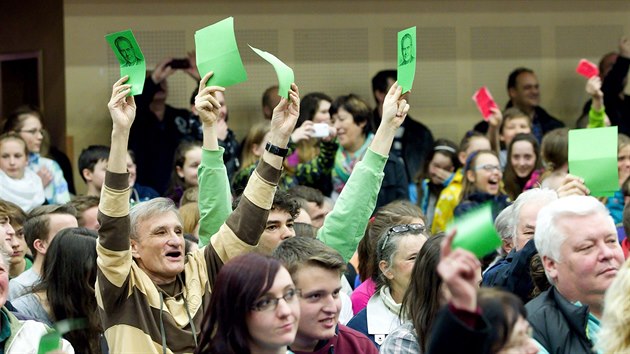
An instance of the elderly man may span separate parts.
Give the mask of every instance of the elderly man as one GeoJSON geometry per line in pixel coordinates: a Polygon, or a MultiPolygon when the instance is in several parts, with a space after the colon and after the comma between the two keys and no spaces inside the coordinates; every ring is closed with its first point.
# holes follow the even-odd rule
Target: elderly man
{"type": "Polygon", "coordinates": [[[594,198],[585,196],[570,196],[553,202],[541,209],[538,215],[534,240],[542,260],[546,275],[553,286],[526,305],[529,320],[534,330],[534,337],[540,345],[542,353],[591,354],[597,340],[599,325],[604,303],[604,295],[624,261],[623,253],[617,239],[617,232],[613,221],[604,205],[594,198]]]}
{"type": "Polygon", "coordinates": [[[537,253],[536,248],[532,239],[537,227],[537,216],[542,208],[558,198],[555,191],[548,189],[532,189],[521,193],[512,206],[511,223],[510,227],[512,234],[512,249],[506,258],[487,270],[484,275],[482,285],[488,287],[500,287],[517,295],[526,303],[533,287],[531,278],[529,274],[531,257],[537,253]]]}
{"type": "MultiPolygon", "coordinates": [[[[191,253],[184,254],[183,226],[177,210],[170,200],[161,197],[139,204],[129,211],[129,188],[126,167],[127,144],[132,123],[135,117],[135,104],[125,77],[114,84],[111,98],[108,105],[113,122],[111,150],[99,211],[99,242],[97,246],[98,266],[96,293],[103,330],[111,353],[178,353],[195,351],[204,311],[208,307],[216,275],[223,264],[236,256],[253,250],[264,229],[282,168],[282,152],[286,147],[299,113],[299,94],[295,84],[289,92],[290,101],[284,98],[276,108],[271,123],[271,137],[261,162],[251,177],[238,206],[212,238],[209,245],[191,253]]],[[[225,89],[214,86],[204,86],[212,74],[208,74],[201,81],[195,104],[203,123],[204,137],[202,163],[199,169],[200,188],[219,200],[226,200],[229,193],[229,185],[220,147],[217,140],[216,124],[219,119],[220,106],[216,93],[225,89]]],[[[225,204],[217,208],[216,213],[223,213],[231,207],[225,204]]]]}

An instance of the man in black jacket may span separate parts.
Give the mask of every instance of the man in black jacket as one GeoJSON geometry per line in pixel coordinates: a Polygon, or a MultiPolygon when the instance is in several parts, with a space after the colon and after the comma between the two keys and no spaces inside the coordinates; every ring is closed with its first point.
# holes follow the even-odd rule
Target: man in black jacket
{"type": "MultiPolygon", "coordinates": [[[[552,116],[540,106],[540,88],[538,80],[533,70],[522,67],[516,69],[511,72],[508,78],[507,87],[508,94],[510,98],[505,108],[515,107],[528,115],[532,121],[532,132],[541,143],[543,135],[552,130],[557,128],[564,127],[564,123],[552,116]]],[[[486,133],[488,129],[488,122],[482,121],[476,125],[474,129],[483,133],[486,133]]]]}
{"type": "Polygon", "coordinates": [[[612,282],[624,261],[624,257],[617,239],[617,232],[613,221],[604,205],[594,198],[587,196],[571,196],[552,202],[538,212],[534,239],[545,269],[546,276],[553,286],[526,305],[529,320],[534,330],[534,338],[549,353],[591,354],[599,331],[599,321],[603,309],[605,292],[612,282]]]}

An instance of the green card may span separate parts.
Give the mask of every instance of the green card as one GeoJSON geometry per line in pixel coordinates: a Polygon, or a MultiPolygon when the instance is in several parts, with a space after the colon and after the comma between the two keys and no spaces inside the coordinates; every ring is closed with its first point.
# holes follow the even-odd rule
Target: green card
{"type": "Polygon", "coordinates": [[[38,354],[45,354],[54,351],[62,349],[61,335],[55,331],[45,335],[40,338],[38,349],[38,354]]]}
{"type": "Polygon", "coordinates": [[[416,68],[416,26],[398,32],[397,46],[398,56],[397,80],[402,89],[402,94],[412,89],[416,68]]]}
{"type": "Polygon", "coordinates": [[[131,90],[131,95],[138,95],[142,93],[146,75],[146,62],[138,44],[131,30],[127,30],[119,32],[113,33],[104,36],[110,45],[120,64],[121,77],[127,75],[129,76],[129,80],[125,83],[132,85],[131,90]]]}
{"type": "Polygon", "coordinates": [[[209,79],[207,85],[214,85],[226,87],[243,82],[247,80],[247,74],[243,65],[238,49],[234,31],[234,20],[232,16],[221,21],[197,31],[195,34],[196,60],[199,73],[203,78],[210,71],[214,72],[213,76],[209,79]]]}
{"type": "Polygon", "coordinates": [[[569,172],[573,175],[580,177],[583,179],[592,196],[611,196],[620,189],[619,182],[617,160],[617,152],[618,130],[617,126],[587,129],[578,129],[569,131],[569,172]]]}
{"type": "Polygon", "coordinates": [[[492,203],[487,203],[482,206],[471,211],[456,219],[454,223],[449,226],[448,234],[453,227],[457,228],[457,233],[452,244],[453,249],[458,248],[462,248],[471,252],[479,258],[483,257],[501,246],[501,240],[494,226],[492,207],[492,203]]]}
{"type": "Polygon", "coordinates": [[[272,54],[253,47],[250,45],[248,46],[257,54],[273,66],[277,76],[279,84],[278,94],[282,97],[288,99],[288,94],[292,83],[294,83],[294,73],[292,69],[272,54]]]}

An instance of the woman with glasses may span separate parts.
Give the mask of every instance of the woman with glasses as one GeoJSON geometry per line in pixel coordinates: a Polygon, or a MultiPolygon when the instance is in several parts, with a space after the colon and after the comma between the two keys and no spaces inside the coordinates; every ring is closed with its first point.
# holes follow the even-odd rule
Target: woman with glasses
{"type": "Polygon", "coordinates": [[[68,188],[68,184],[65,179],[61,168],[57,162],[51,159],[41,156],[40,151],[41,151],[45,133],[42,123],[42,117],[40,112],[33,108],[28,106],[24,106],[17,109],[10,114],[3,128],[3,133],[11,132],[19,134],[26,143],[29,154],[28,168],[39,176],[42,181],[44,188],[46,200],[48,204],[63,204],[70,201],[70,196],[68,188]]]}
{"type": "Polygon", "coordinates": [[[369,301],[365,309],[362,310],[346,325],[364,334],[373,341],[378,349],[389,333],[401,325],[402,321],[400,316],[403,297],[410,283],[411,275],[418,253],[427,240],[424,224],[403,224],[391,227],[380,237],[376,247],[377,260],[380,273],[376,281],[376,291],[369,301]]]}
{"type": "Polygon", "coordinates": [[[506,193],[513,201],[525,190],[533,188],[540,184],[540,181],[543,170],[540,155],[540,150],[538,142],[536,138],[533,134],[527,134],[519,133],[512,140],[508,148],[507,159],[507,163],[503,177],[503,181],[506,193]]]}
{"type": "Polygon", "coordinates": [[[294,341],[298,328],[300,309],[294,284],[289,273],[277,259],[255,253],[249,253],[232,259],[222,267],[215,282],[209,307],[203,320],[199,342],[196,353],[246,354],[251,353],[273,353],[282,354],[289,353],[286,347],[294,341]]]}
{"type": "Polygon", "coordinates": [[[508,198],[503,192],[501,184],[502,180],[502,172],[497,155],[494,151],[488,150],[481,150],[468,156],[463,172],[464,176],[461,199],[454,211],[455,218],[460,216],[484,203],[489,202],[493,204],[493,211],[497,214],[510,204],[508,198]]]}

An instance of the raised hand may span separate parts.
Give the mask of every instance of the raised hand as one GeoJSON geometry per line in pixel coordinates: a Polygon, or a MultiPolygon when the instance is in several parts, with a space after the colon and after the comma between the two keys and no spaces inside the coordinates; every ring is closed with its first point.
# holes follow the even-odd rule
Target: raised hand
{"type": "Polygon", "coordinates": [[[600,77],[598,76],[594,76],[588,80],[585,89],[587,93],[591,96],[596,99],[600,99],[603,98],[603,93],[601,90],[602,82],[600,77]]]}
{"type": "Polygon", "coordinates": [[[477,309],[477,293],[479,286],[478,281],[480,277],[481,267],[480,263],[474,255],[468,251],[461,249],[452,250],[452,242],[456,234],[456,230],[452,230],[442,243],[441,248],[441,256],[438,264],[437,271],[440,276],[449,290],[451,297],[450,301],[456,308],[473,312],[477,309]]]}
{"type": "Polygon", "coordinates": [[[154,83],[158,84],[167,78],[176,71],[169,65],[173,58],[166,58],[161,62],[157,65],[151,74],[151,78],[154,83]]]}
{"type": "Polygon", "coordinates": [[[402,98],[402,88],[396,81],[390,88],[384,99],[383,106],[382,120],[381,125],[385,124],[390,127],[396,129],[402,124],[409,110],[409,106],[406,100],[402,98]]]}
{"type": "Polygon", "coordinates": [[[183,70],[190,76],[197,81],[201,79],[196,63],[196,51],[192,51],[187,53],[187,58],[189,63],[189,67],[183,70]]]}
{"type": "Polygon", "coordinates": [[[52,174],[46,167],[42,166],[38,172],[37,170],[37,174],[40,178],[45,189],[53,180],[53,176],[52,174]]]}
{"type": "Polygon", "coordinates": [[[127,96],[131,91],[131,85],[123,84],[128,80],[129,76],[124,76],[115,83],[112,88],[112,92],[110,100],[108,103],[108,107],[113,122],[114,128],[121,128],[127,130],[129,130],[135,118],[136,110],[135,100],[133,96],[127,96]]]}
{"type": "Polygon", "coordinates": [[[490,109],[492,113],[488,120],[489,125],[498,129],[502,123],[503,117],[501,112],[500,109],[496,108],[492,108],[490,109]]]}
{"type": "Polygon", "coordinates": [[[195,99],[195,107],[203,124],[211,126],[216,123],[220,116],[219,109],[221,106],[216,97],[215,92],[220,91],[225,91],[225,88],[218,86],[210,86],[206,87],[206,83],[213,74],[213,72],[208,72],[200,82],[198,93],[195,99]]]}
{"type": "Polygon", "coordinates": [[[584,181],[582,178],[569,174],[567,174],[563,180],[562,184],[556,191],[559,198],[565,197],[573,195],[582,196],[589,195],[590,193],[589,189],[585,186],[584,181]]]}
{"type": "Polygon", "coordinates": [[[273,141],[271,142],[275,145],[282,147],[286,146],[299,116],[300,102],[298,86],[293,83],[289,92],[289,99],[282,98],[278,105],[274,108],[271,120],[271,132],[273,141]]]}

